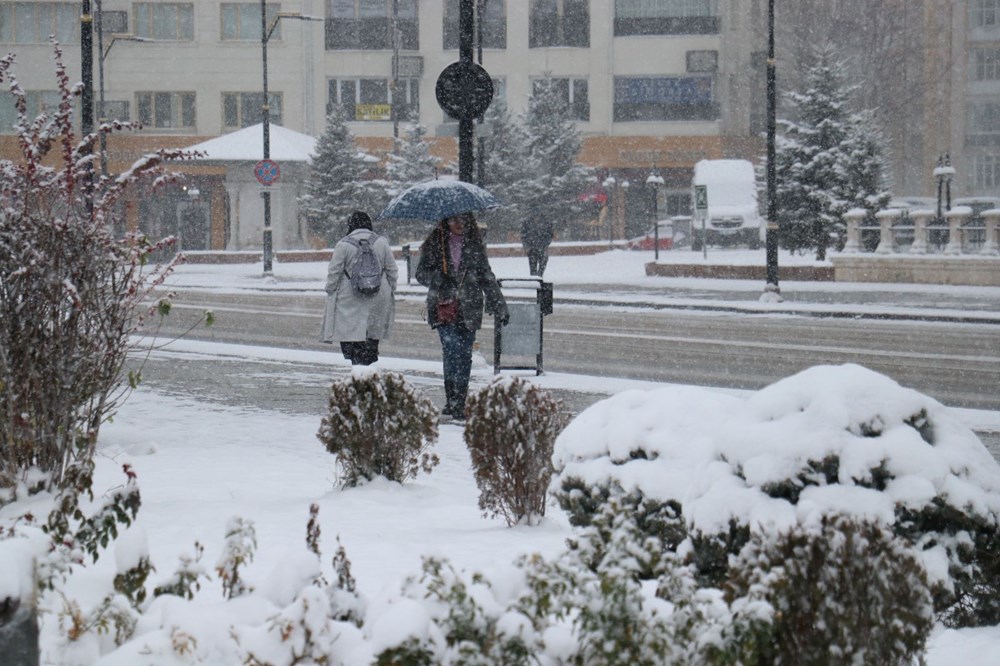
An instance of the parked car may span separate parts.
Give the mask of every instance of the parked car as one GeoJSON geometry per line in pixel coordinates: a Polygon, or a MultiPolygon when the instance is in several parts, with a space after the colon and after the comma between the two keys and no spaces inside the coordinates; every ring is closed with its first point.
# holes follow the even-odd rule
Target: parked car
{"type": "MultiPolygon", "coordinates": [[[[655,227],[651,227],[644,235],[630,239],[626,242],[626,247],[631,250],[637,250],[652,251],[656,246],[657,237],[655,227]]],[[[660,250],[668,250],[672,248],[674,244],[674,232],[671,220],[667,219],[658,221],[658,241],[660,250]]]]}

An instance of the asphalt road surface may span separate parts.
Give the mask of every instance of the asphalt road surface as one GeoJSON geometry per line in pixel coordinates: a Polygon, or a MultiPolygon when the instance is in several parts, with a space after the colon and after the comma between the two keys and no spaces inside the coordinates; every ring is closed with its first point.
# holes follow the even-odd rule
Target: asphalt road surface
{"type": "MultiPolygon", "coordinates": [[[[544,369],[595,376],[630,378],[713,387],[758,389],[813,365],[859,363],[951,406],[1000,411],[1000,325],[910,321],[885,321],[786,315],[779,316],[675,310],[639,311],[608,307],[561,306],[557,299],[554,313],[544,319],[544,369]]],[[[323,307],[322,293],[230,294],[187,292],[180,294],[161,334],[168,337],[183,332],[205,309],[214,312],[215,324],[210,328],[195,328],[185,337],[225,342],[306,349],[337,350],[316,341],[323,307]]],[[[441,352],[436,335],[422,320],[422,298],[402,298],[397,303],[396,330],[392,340],[382,344],[381,353],[385,356],[438,361],[441,352]]],[[[478,337],[486,360],[492,361],[493,332],[488,324],[478,337]]]]}

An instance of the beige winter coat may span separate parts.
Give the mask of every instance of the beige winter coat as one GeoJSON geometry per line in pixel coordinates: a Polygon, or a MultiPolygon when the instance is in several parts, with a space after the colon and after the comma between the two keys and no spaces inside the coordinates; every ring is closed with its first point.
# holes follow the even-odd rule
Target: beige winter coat
{"type": "Polygon", "coordinates": [[[357,229],[349,235],[355,239],[369,238],[374,252],[381,262],[383,269],[382,285],[378,293],[372,296],[365,296],[356,293],[346,272],[359,249],[350,243],[342,240],[337,243],[329,265],[326,286],[327,295],[320,340],[326,343],[363,341],[367,338],[381,340],[389,338],[394,323],[395,311],[394,297],[398,274],[398,269],[388,241],[366,229],[357,229]]]}

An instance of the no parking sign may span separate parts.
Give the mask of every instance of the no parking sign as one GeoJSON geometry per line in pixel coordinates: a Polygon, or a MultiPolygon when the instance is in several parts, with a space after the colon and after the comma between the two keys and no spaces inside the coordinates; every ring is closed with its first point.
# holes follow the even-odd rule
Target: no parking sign
{"type": "Polygon", "coordinates": [[[265,186],[270,186],[280,178],[280,169],[277,163],[269,159],[265,159],[258,162],[254,168],[254,175],[261,184],[265,186]]]}

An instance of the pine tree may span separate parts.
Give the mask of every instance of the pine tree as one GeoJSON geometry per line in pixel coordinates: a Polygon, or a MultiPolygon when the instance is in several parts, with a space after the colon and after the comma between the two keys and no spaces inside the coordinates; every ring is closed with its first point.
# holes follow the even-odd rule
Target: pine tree
{"type": "Polygon", "coordinates": [[[515,232],[519,229],[519,221],[523,214],[523,203],[525,180],[529,177],[524,168],[527,157],[527,137],[524,130],[514,118],[503,99],[496,98],[486,112],[484,120],[490,131],[484,142],[484,187],[497,196],[505,204],[503,208],[485,212],[482,218],[488,226],[515,232]]]}
{"type": "Polygon", "coordinates": [[[439,166],[439,160],[430,153],[430,144],[426,139],[426,128],[419,124],[413,124],[408,128],[406,140],[396,139],[397,153],[388,156],[387,174],[389,183],[388,193],[393,196],[414,184],[431,180],[436,177],[439,166]]]}
{"type": "Polygon", "coordinates": [[[327,118],[325,130],[316,145],[316,152],[312,157],[312,170],[298,203],[309,219],[310,232],[326,239],[328,244],[333,244],[343,233],[341,222],[354,210],[366,210],[382,198],[365,178],[368,169],[367,156],[355,147],[354,138],[346,124],[346,113],[337,105],[327,118]]]}
{"type": "Polygon", "coordinates": [[[579,210],[579,194],[584,190],[592,171],[576,162],[582,143],[578,129],[571,117],[569,104],[556,87],[553,79],[547,78],[539,82],[522,119],[527,139],[527,155],[523,170],[527,176],[521,198],[524,214],[545,217],[557,222],[566,218],[568,214],[579,210]]]}
{"type": "Polygon", "coordinates": [[[850,90],[843,85],[842,64],[832,62],[828,53],[820,54],[817,65],[806,73],[806,92],[790,94],[789,98],[797,113],[797,120],[780,120],[784,132],[778,137],[776,151],[776,170],[778,175],[777,204],[782,246],[793,251],[816,250],[817,259],[824,260],[831,240],[843,235],[843,214],[852,207],[861,206],[874,210],[883,205],[889,196],[883,190],[885,168],[881,138],[867,113],[850,113],[848,106],[850,90]]]}

